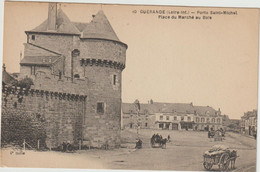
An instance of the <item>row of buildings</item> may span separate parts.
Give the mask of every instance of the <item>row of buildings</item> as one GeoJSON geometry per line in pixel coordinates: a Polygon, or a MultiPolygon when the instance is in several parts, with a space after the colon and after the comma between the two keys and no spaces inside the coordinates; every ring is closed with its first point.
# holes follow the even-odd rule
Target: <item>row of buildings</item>
{"type": "Polygon", "coordinates": [[[241,118],[240,126],[241,132],[241,133],[254,136],[252,135],[256,134],[257,130],[257,110],[252,110],[254,111],[249,111],[244,113],[244,114],[241,118]]]}
{"type": "Polygon", "coordinates": [[[228,115],[222,115],[220,109],[216,110],[209,106],[194,106],[193,103],[165,103],[153,102],[152,100],[145,104],[140,104],[140,112],[137,113],[137,110],[134,104],[128,103],[122,103],[122,114],[121,129],[133,128],[137,128],[139,126],[143,129],[154,129],[177,130],[190,130],[205,131],[222,129],[226,130],[254,136],[257,131],[257,110],[245,112],[241,119],[229,119],[228,115]]]}
{"type": "Polygon", "coordinates": [[[193,103],[162,103],[150,101],[146,104],[140,104],[140,112],[137,112],[135,105],[130,103],[122,103],[122,129],[129,128],[135,128],[139,126],[144,129],[155,129],[178,130],[190,130],[207,131],[212,129],[217,130],[223,127],[223,115],[221,115],[220,109],[216,110],[209,106],[194,106],[193,103]]]}

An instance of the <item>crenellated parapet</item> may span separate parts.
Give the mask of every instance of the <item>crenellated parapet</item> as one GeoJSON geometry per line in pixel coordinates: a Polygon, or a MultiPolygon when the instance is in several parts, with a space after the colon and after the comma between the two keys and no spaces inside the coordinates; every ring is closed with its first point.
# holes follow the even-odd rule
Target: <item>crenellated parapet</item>
{"type": "Polygon", "coordinates": [[[125,64],[118,62],[109,60],[97,59],[89,59],[91,58],[84,59],[82,58],[80,62],[81,62],[81,66],[85,65],[86,66],[94,66],[94,65],[102,67],[108,67],[121,70],[121,71],[125,68],[125,64]]]}
{"type": "MultiPolygon", "coordinates": [[[[2,92],[2,120],[4,120],[6,124],[11,125],[22,125],[22,121],[25,119],[29,119],[28,121],[33,127],[33,131],[29,130],[33,136],[35,134],[38,138],[39,131],[43,131],[44,140],[42,140],[41,145],[45,144],[49,149],[56,148],[64,142],[69,142],[76,146],[77,146],[82,138],[82,134],[81,134],[85,117],[85,106],[87,97],[86,95],[61,92],[45,90],[41,89],[25,88],[18,87],[5,85],[3,83],[2,92]],[[13,117],[17,117],[17,123],[8,123],[9,119],[13,119],[13,117]]],[[[30,140],[33,142],[29,145],[35,146],[35,140],[30,140]]],[[[8,130],[5,130],[6,136],[8,136],[8,130]]],[[[31,142],[27,140],[29,143],[31,142]]]]}
{"type": "Polygon", "coordinates": [[[39,96],[44,97],[47,99],[52,98],[50,99],[55,99],[73,101],[85,101],[87,96],[85,95],[74,94],[61,92],[50,91],[46,90],[34,89],[29,89],[13,86],[9,86],[3,85],[2,90],[3,95],[4,99],[10,94],[17,95],[18,101],[22,101],[23,97],[23,96],[27,96],[29,95],[33,97],[34,96],[39,96]]]}

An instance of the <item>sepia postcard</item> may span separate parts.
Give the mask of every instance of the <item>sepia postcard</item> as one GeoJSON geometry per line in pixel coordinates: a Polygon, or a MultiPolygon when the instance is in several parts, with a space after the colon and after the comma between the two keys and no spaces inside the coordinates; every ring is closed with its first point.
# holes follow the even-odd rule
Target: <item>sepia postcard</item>
{"type": "Polygon", "coordinates": [[[5,1],[4,6],[1,109],[1,167],[41,168],[100,169],[190,171],[218,171],[257,172],[257,127],[259,32],[259,8],[188,7],[145,5],[115,5],[51,2],[17,2],[5,1]]]}

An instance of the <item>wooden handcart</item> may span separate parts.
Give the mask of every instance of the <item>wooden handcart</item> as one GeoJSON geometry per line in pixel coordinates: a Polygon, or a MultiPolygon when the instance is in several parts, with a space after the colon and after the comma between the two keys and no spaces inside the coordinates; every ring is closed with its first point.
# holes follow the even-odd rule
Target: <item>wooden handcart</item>
{"type": "Polygon", "coordinates": [[[228,148],[223,146],[215,145],[217,146],[213,146],[211,150],[205,152],[203,156],[204,158],[204,160],[203,165],[206,170],[212,170],[210,169],[214,166],[212,165],[218,165],[220,171],[227,171],[229,168],[230,165],[232,170],[233,169],[235,168],[235,162],[237,157],[237,151],[233,150],[231,150],[228,148]]]}

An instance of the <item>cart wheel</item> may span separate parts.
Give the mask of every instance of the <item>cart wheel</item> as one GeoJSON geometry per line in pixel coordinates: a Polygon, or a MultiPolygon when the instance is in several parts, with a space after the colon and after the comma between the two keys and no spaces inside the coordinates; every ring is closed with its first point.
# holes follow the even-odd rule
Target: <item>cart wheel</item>
{"type": "Polygon", "coordinates": [[[206,170],[211,170],[211,169],[213,165],[214,164],[210,163],[204,162],[203,165],[206,170]]]}
{"type": "Polygon", "coordinates": [[[226,171],[228,169],[230,161],[229,155],[227,153],[223,153],[220,158],[219,165],[219,170],[224,171],[226,171]]]}
{"type": "Polygon", "coordinates": [[[154,143],[151,143],[151,147],[154,148],[155,148],[155,147],[154,143]]]}

